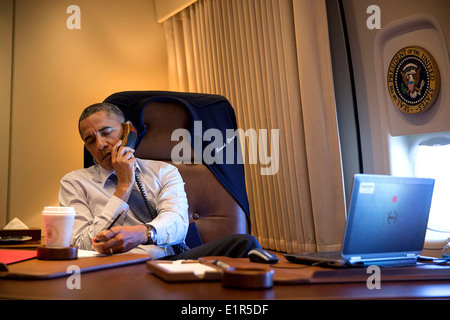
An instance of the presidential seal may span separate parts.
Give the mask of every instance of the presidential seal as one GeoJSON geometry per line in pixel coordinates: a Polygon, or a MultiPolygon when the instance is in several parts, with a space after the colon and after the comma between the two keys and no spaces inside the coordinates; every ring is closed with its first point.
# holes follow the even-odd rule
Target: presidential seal
{"type": "Polygon", "coordinates": [[[387,84],[390,97],[395,106],[404,113],[411,114],[415,114],[423,112],[429,109],[436,100],[439,94],[440,84],[440,75],[438,66],[430,53],[423,48],[414,46],[415,47],[406,47],[398,51],[390,62],[387,74],[387,84]]]}

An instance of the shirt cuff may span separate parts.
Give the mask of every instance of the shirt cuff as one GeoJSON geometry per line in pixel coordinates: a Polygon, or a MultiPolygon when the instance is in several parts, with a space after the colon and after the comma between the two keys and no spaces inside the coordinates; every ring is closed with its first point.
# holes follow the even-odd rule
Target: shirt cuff
{"type": "Polygon", "coordinates": [[[122,210],[125,210],[125,213],[127,213],[129,209],[129,205],[125,202],[119,198],[114,195],[113,195],[108,202],[104,208],[103,212],[103,216],[109,221],[114,219],[119,215],[122,210]]]}
{"type": "Polygon", "coordinates": [[[184,241],[186,236],[187,228],[185,230],[182,223],[174,221],[173,220],[171,224],[166,221],[162,221],[158,219],[156,219],[147,224],[153,226],[156,231],[157,235],[157,242],[158,246],[162,247],[179,243],[184,241]]]}

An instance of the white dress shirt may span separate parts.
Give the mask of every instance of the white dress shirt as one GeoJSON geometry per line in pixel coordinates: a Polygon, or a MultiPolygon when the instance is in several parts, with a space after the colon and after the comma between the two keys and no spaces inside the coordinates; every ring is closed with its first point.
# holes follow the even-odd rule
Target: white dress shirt
{"type": "MultiPolygon", "coordinates": [[[[59,195],[60,205],[74,207],[77,213],[75,217],[74,227],[72,235],[72,244],[84,250],[92,250],[92,239],[101,231],[105,230],[124,208],[125,214],[115,224],[115,226],[134,226],[142,223],[132,211],[127,203],[112,194],[116,191],[116,181],[110,177],[115,176],[114,170],[110,171],[103,168],[98,164],[91,167],[74,171],[62,177],[59,195]]],[[[157,211],[159,216],[148,224],[155,228],[157,235],[157,245],[141,245],[129,252],[150,254],[155,259],[174,253],[171,245],[183,242],[187,232],[189,220],[188,215],[188,205],[183,181],[176,167],[164,162],[137,159],[137,171],[150,202],[157,211]]],[[[137,188],[136,183],[133,188],[137,188]]]]}

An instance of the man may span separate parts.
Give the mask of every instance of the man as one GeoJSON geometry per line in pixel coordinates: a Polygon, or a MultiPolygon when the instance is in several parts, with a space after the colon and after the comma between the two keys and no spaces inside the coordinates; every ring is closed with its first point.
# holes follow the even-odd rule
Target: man
{"type": "Polygon", "coordinates": [[[191,259],[209,255],[221,255],[237,257],[244,257],[252,249],[260,246],[254,237],[247,235],[237,235],[206,244],[179,254],[179,244],[183,244],[188,228],[188,206],[183,181],[176,167],[164,162],[136,159],[133,154],[135,150],[122,145],[122,135],[125,118],[119,108],[112,104],[101,103],[92,105],[84,110],[79,119],[79,132],[86,148],[94,158],[96,165],[89,168],[77,170],[66,175],[61,181],[59,199],[62,206],[72,206],[77,210],[72,237],[72,243],[81,249],[94,250],[106,254],[120,253],[130,251],[150,254],[152,258],[191,259]],[[154,220],[140,210],[144,205],[137,206],[135,172],[140,178],[151,205],[157,210],[157,216],[154,220]],[[112,228],[107,227],[120,215],[112,228]]]}

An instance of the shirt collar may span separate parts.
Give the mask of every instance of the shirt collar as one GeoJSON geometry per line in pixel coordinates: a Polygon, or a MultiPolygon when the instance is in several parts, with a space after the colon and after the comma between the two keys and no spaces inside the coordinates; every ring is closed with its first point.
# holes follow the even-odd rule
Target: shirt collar
{"type": "MultiPolygon", "coordinates": [[[[100,176],[100,178],[103,188],[109,179],[113,179],[113,177],[116,177],[116,174],[114,169],[110,170],[108,170],[97,164],[97,169],[100,176]]],[[[136,165],[136,172],[141,172],[141,169],[137,160],[136,165]]]]}

